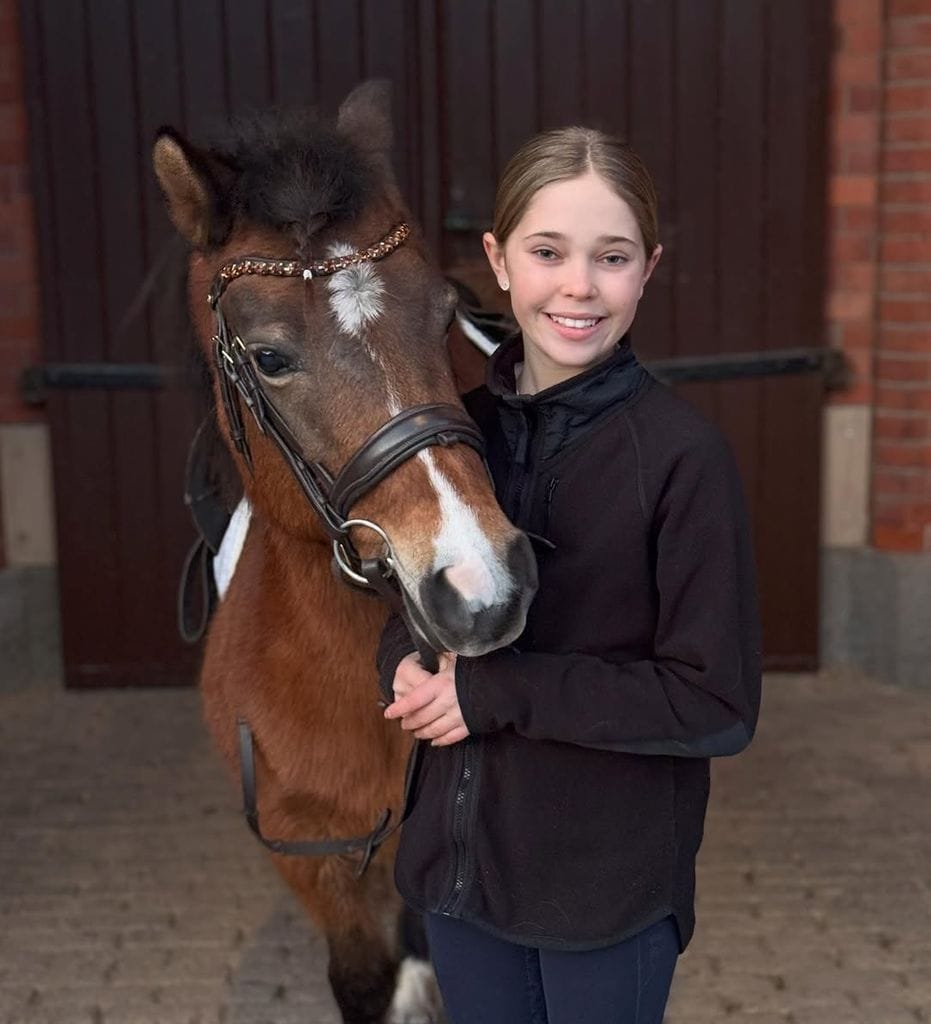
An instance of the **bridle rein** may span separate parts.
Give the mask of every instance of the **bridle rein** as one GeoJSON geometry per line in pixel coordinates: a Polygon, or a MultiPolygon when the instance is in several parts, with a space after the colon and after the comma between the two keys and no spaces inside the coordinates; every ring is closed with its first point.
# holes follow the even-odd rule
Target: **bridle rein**
{"type": "MultiPolygon", "coordinates": [[[[476,425],[461,408],[448,404],[425,404],[402,410],[367,438],[335,476],[319,462],[305,460],[295,436],[262,387],[243,340],[229,327],[220,302],[230,282],[247,275],[299,278],[309,282],[361,264],[378,261],[396,251],[410,235],[410,227],[402,222],[375,244],[366,249],[310,263],[250,256],[227,261],[219,268],[207,296],[217,322],[213,342],[219,388],[232,444],[252,471],[252,458],[246,434],[240,400],[248,407],[260,432],[269,437],[276,445],[332,543],[335,563],[342,578],[354,586],[375,589],[405,621],[426,668],[437,671],[436,652],[443,648],[412,602],[405,600],[397,582],[393,552],[388,534],[372,520],[350,518],[352,506],[399,466],[427,447],[466,443],[484,457],[484,441],[476,425]],[[355,527],[372,530],[382,539],[382,554],[376,558],[363,558],[351,543],[350,530],[355,527]]],[[[404,819],[416,768],[416,750],[408,765],[402,813],[398,823],[389,828],[390,810],[384,811],[372,832],[366,836],[322,841],[286,841],[266,838],[261,832],[258,819],[252,734],[247,723],[239,720],[241,775],[245,816],[250,827],[263,844],[276,853],[314,856],[363,852],[358,874],[362,874],[375,851],[404,819]]]]}

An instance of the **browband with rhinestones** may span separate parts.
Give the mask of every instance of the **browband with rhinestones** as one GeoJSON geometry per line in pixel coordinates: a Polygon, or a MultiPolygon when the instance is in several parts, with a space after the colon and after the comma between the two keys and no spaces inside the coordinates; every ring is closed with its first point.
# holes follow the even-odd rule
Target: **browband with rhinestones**
{"type": "Polygon", "coordinates": [[[402,222],[378,242],[366,249],[306,264],[293,260],[279,260],[262,257],[244,257],[225,263],[218,271],[208,297],[211,306],[215,306],[230,282],[241,276],[252,275],[287,277],[302,277],[306,280],[328,276],[353,266],[382,259],[397,249],[410,235],[411,230],[408,224],[402,222]]]}

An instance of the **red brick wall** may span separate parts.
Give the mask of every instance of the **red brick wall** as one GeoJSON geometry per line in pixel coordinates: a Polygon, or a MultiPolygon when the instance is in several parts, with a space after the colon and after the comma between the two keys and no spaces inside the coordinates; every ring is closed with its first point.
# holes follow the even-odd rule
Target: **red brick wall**
{"type": "Polygon", "coordinates": [[[873,399],[873,356],[875,317],[877,302],[877,266],[879,215],[878,177],[881,139],[883,0],[835,0],[835,51],[832,62],[830,183],[829,188],[829,279],[828,314],[832,344],[844,350],[853,374],[850,389],[832,399],[841,403],[870,403],[873,399]]]}
{"type": "MultiPolygon", "coordinates": [[[[40,359],[40,338],[34,221],[27,154],[27,131],[23,86],[17,0],[0,0],[0,424],[42,419],[40,413],[24,405],[18,397],[17,382],[21,368],[40,359]]],[[[0,569],[5,566],[2,522],[0,522],[0,569]]]]}
{"type": "Polygon", "coordinates": [[[41,418],[40,414],[24,405],[17,396],[17,381],[22,367],[40,360],[40,337],[34,220],[27,152],[27,127],[23,88],[21,48],[16,0],[0,0],[0,424],[41,418]]]}
{"type": "Polygon", "coordinates": [[[879,182],[880,214],[879,295],[877,343],[873,494],[873,541],[877,546],[900,550],[931,550],[931,0],[887,0],[883,110],[883,152],[879,182]]]}
{"type": "Polygon", "coordinates": [[[833,61],[830,291],[827,306],[833,343],[844,349],[854,373],[851,389],[833,398],[835,402],[873,404],[871,543],[880,548],[907,551],[931,550],[931,0],[835,0],[835,52],[833,61]]]}

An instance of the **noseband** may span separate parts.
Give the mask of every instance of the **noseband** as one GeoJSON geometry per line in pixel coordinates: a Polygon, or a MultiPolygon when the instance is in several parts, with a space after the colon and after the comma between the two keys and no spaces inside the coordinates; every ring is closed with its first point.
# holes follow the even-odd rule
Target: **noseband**
{"type": "MultiPolygon", "coordinates": [[[[263,389],[242,339],[229,328],[220,301],[230,282],[247,275],[302,278],[307,283],[354,266],[383,259],[396,250],[410,235],[410,227],[402,222],[376,244],[364,250],[308,264],[299,261],[249,257],[229,261],[220,267],[207,296],[216,318],[214,350],[220,392],[233,445],[253,471],[240,400],[250,409],[258,429],[275,443],[332,542],[336,567],[347,582],[376,590],[405,621],[425,667],[434,672],[438,670],[437,653],[442,647],[413,603],[404,601],[395,577],[395,559],[386,531],[372,521],[350,518],[351,507],[399,466],[425,448],[466,443],[484,456],[484,441],[477,427],[461,408],[448,404],[427,404],[404,409],[369,436],[334,477],[321,463],[305,459],[294,434],[263,389]],[[353,526],[374,530],[384,543],[381,558],[365,559],[358,554],[348,533],[353,526]]],[[[368,835],[347,839],[291,841],[270,839],[262,834],[258,817],[252,733],[245,720],[238,723],[244,813],[250,828],[262,843],[274,853],[307,856],[362,853],[357,873],[363,873],[374,853],[408,815],[421,744],[416,740],[406,773],[401,815],[394,826],[389,825],[391,810],[386,810],[368,835]]]]}

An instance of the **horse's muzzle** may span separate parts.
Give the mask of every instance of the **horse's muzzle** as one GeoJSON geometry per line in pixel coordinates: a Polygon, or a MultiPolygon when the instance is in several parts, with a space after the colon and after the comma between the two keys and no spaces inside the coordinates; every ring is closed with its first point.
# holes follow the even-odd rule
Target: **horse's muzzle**
{"type": "Polygon", "coordinates": [[[435,634],[449,651],[467,656],[477,656],[515,641],[523,631],[529,606],[536,592],[538,583],[536,559],[529,539],[523,533],[516,535],[507,552],[506,563],[507,585],[496,588],[500,595],[488,601],[476,597],[474,593],[464,591],[462,576],[455,567],[444,567],[430,575],[419,587],[419,603],[435,634]]]}

